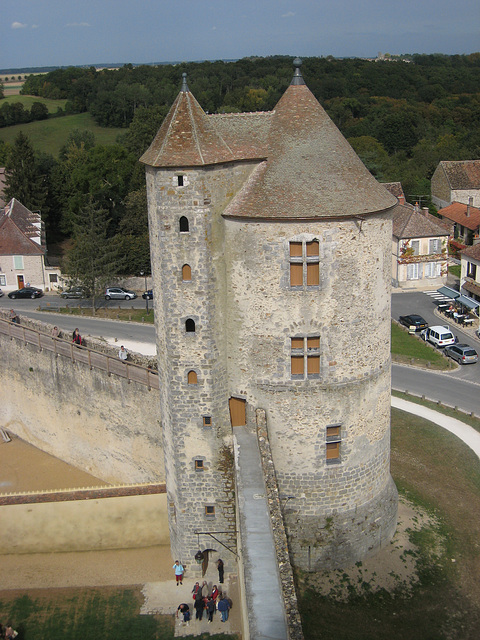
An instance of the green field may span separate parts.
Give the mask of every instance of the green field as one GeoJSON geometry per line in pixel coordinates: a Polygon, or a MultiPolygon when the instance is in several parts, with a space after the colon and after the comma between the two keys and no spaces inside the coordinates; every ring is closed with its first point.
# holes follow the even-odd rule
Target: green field
{"type": "Polygon", "coordinates": [[[118,135],[127,131],[124,129],[99,127],[89,113],[82,113],[23,124],[13,126],[0,129],[0,140],[12,144],[19,131],[28,136],[35,150],[51,154],[56,157],[70,134],[75,129],[88,130],[94,133],[96,144],[101,145],[115,144],[118,135]]]}
{"type": "Polygon", "coordinates": [[[48,99],[36,96],[26,95],[12,95],[10,96],[5,96],[0,102],[0,107],[6,103],[19,103],[23,104],[24,108],[30,110],[33,103],[39,102],[47,106],[49,113],[56,113],[58,108],[64,109],[67,100],[56,100],[48,99]]]}

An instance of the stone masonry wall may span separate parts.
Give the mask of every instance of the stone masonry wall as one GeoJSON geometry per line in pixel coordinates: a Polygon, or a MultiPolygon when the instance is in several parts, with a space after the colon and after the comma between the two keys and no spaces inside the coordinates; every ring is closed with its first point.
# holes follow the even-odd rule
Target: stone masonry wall
{"type": "Polygon", "coordinates": [[[88,367],[30,345],[1,335],[0,340],[0,351],[2,355],[2,366],[0,370],[0,385],[2,389],[2,401],[0,405],[0,425],[4,428],[37,447],[99,478],[112,483],[161,482],[165,479],[158,393],[143,386],[88,367]]]}
{"type": "MultiPolygon", "coordinates": [[[[164,424],[165,461],[167,478],[172,554],[185,560],[197,551],[199,542],[195,531],[224,531],[222,542],[234,546],[236,541],[231,458],[231,434],[226,367],[224,308],[225,304],[225,272],[223,264],[223,224],[220,213],[250,172],[253,165],[234,165],[177,171],[147,169],[147,187],[151,252],[156,294],[157,349],[159,364],[161,408],[164,424]],[[185,264],[191,268],[191,280],[184,280],[182,269],[185,264]],[[196,384],[188,384],[189,371],[196,373],[196,384]],[[183,216],[188,222],[188,229],[181,230],[180,220],[183,216]],[[194,331],[187,331],[186,321],[194,322],[194,331]],[[183,186],[178,186],[178,174],[183,175],[183,186]],[[206,508],[214,509],[214,514],[206,514],[206,508]]],[[[199,546],[209,547],[209,539],[203,536],[199,546]]]]}

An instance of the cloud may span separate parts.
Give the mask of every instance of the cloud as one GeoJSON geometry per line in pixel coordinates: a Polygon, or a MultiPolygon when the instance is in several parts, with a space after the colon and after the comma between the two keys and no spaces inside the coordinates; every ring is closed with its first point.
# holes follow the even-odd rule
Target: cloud
{"type": "Polygon", "coordinates": [[[26,28],[28,25],[16,21],[12,23],[11,28],[13,29],[17,29],[26,28]]]}
{"type": "Polygon", "coordinates": [[[64,26],[68,28],[73,27],[91,27],[91,25],[89,23],[85,22],[82,22],[78,23],[68,23],[64,26]]]}
{"type": "Polygon", "coordinates": [[[39,28],[39,25],[35,24],[32,24],[31,27],[32,29],[36,29],[39,28]]]}
{"type": "Polygon", "coordinates": [[[296,15],[294,12],[288,11],[290,12],[288,12],[284,14],[280,16],[283,18],[288,18],[292,17],[296,15]]]}

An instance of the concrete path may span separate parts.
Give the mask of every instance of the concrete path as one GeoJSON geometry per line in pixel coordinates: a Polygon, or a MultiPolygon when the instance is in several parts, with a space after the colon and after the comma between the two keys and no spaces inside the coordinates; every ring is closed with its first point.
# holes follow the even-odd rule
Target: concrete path
{"type": "Polygon", "coordinates": [[[240,531],[242,543],[242,557],[244,570],[247,608],[249,622],[250,636],[256,640],[286,640],[288,636],[282,593],[268,508],[265,486],[256,434],[249,431],[244,427],[234,427],[235,462],[239,508],[240,531]]]}
{"type": "Polygon", "coordinates": [[[416,403],[410,402],[394,396],[391,396],[391,406],[426,419],[449,431],[458,437],[470,447],[480,459],[480,433],[468,425],[454,418],[445,415],[416,403]]]}

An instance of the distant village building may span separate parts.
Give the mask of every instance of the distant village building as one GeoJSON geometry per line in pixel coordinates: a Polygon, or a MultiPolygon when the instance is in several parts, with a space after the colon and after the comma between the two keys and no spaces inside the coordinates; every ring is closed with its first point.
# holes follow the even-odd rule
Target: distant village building
{"type": "Polygon", "coordinates": [[[454,202],[468,204],[471,200],[471,204],[476,207],[480,207],[480,160],[467,160],[465,161],[441,161],[432,176],[431,183],[431,194],[433,204],[439,209],[447,207],[454,202]]]}
{"type": "Polygon", "coordinates": [[[463,294],[470,297],[479,302],[480,302],[480,243],[468,247],[461,252],[461,268],[460,289],[463,294]]]}
{"type": "Polygon", "coordinates": [[[43,289],[54,289],[58,287],[60,272],[60,268],[50,267],[46,264],[46,243],[44,226],[39,213],[30,211],[14,198],[0,212],[0,287],[8,292],[29,285],[43,289]]]}
{"type": "Polygon", "coordinates": [[[398,201],[371,176],[304,82],[298,65],[289,87],[271,113],[206,114],[188,88],[185,73],[182,88],[152,144],[140,160],[146,165],[151,250],[156,302],[157,348],[172,554],[190,563],[199,547],[197,531],[221,531],[220,540],[235,543],[234,459],[232,455],[232,427],[256,428],[256,411],[264,409],[292,561],[305,570],[340,566],[359,561],[388,542],[396,528],[397,492],[390,474],[390,310],[392,211],[398,201]]]}
{"type": "Polygon", "coordinates": [[[427,207],[422,209],[406,202],[401,183],[385,183],[385,187],[399,200],[393,211],[392,258],[392,286],[397,288],[414,289],[435,288],[446,284],[448,272],[448,242],[450,233],[449,226],[430,214],[427,207]]]}
{"type": "Polygon", "coordinates": [[[454,202],[448,206],[439,210],[438,214],[444,222],[450,225],[452,238],[465,245],[470,245],[478,243],[480,238],[480,208],[473,206],[473,197],[470,195],[468,204],[458,202],[454,202]]]}

